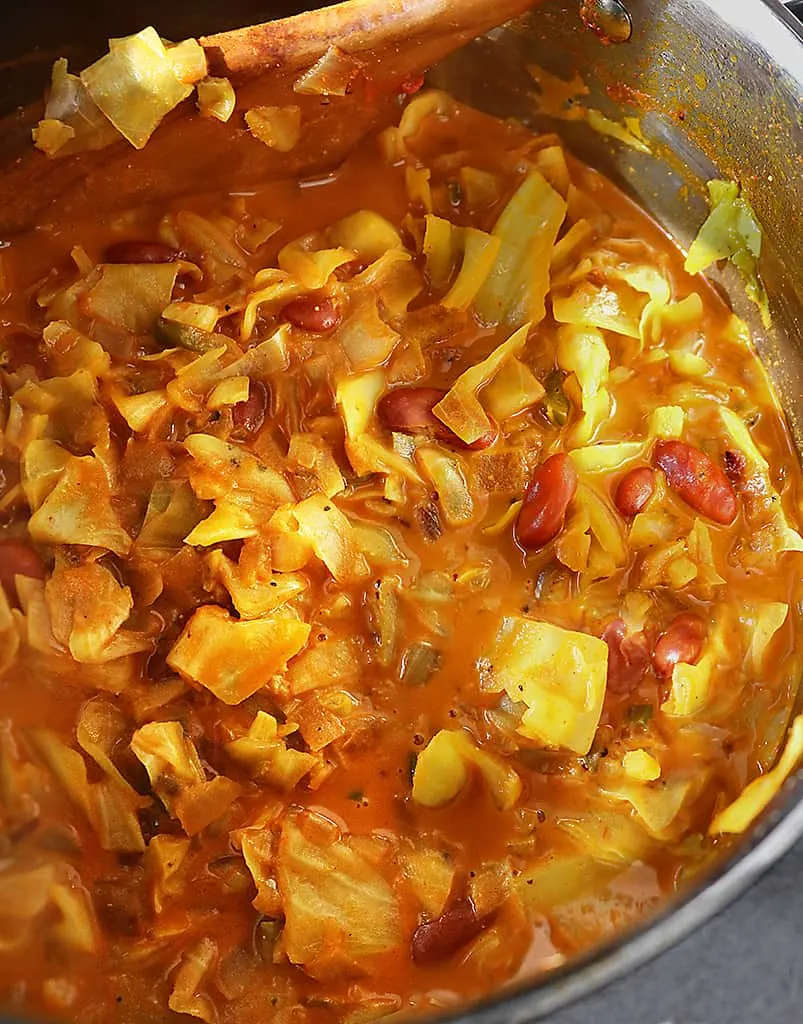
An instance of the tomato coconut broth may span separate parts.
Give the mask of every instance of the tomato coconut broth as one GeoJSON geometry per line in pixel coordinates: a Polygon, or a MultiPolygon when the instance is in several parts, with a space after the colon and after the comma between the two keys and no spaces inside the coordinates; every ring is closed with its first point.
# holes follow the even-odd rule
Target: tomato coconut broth
{"type": "Polygon", "coordinates": [[[797,504],[801,477],[788,432],[745,328],[648,219],[600,176],[570,157],[559,140],[494,120],[433,92],[411,100],[397,128],[369,140],[325,181],[268,183],[253,195],[229,195],[225,175],[202,196],[17,237],[3,252],[0,747],[0,987],[6,1008],[86,1023],[154,1020],[352,1022],[452,1006],[548,970],[641,917],[701,868],[765,806],[797,759],[799,725],[778,764],[800,677],[797,504]]]}

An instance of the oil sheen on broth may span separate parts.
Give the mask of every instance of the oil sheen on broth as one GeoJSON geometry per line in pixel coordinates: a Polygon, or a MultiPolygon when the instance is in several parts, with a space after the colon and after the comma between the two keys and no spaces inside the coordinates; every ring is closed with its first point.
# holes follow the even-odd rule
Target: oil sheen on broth
{"type": "Polygon", "coordinates": [[[550,136],[540,138],[427,92],[407,106],[399,129],[368,139],[334,175],[318,182],[274,181],[248,195],[229,195],[225,174],[178,202],[38,229],[3,249],[0,675],[0,993],[9,1010],[98,1024],[160,1020],[349,1022],[451,1006],[545,971],[642,917],[712,860],[727,837],[722,811],[778,757],[800,674],[797,506],[801,477],[789,434],[746,330],[645,215],[550,136]]]}

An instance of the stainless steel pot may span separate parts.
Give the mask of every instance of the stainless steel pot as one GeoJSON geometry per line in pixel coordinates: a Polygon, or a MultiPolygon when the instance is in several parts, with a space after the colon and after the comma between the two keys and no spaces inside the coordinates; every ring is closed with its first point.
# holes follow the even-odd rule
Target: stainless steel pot
{"type": "MultiPolygon", "coordinates": [[[[656,155],[643,155],[595,134],[582,122],[557,125],[575,153],[617,181],[683,245],[689,242],[706,214],[704,182],[713,176],[740,179],[765,230],[761,269],[771,303],[774,327],[764,330],[737,277],[726,272],[720,279],[736,310],[748,320],[790,420],[800,450],[803,445],[803,27],[778,0],[625,0],[633,22],[632,38],[626,43],[607,45],[579,26],[578,0],[547,0],[531,15],[459,51],[432,72],[431,81],[476,106],[502,117],[517,117],[540,128],[552,127],[537,116],[528,64],[534,62],[563,77],[579,70],[590,90],[587,103],[613,116],[622,116],[610,95],[639,95],[641,125],[656,155]]],[[[803,773],[797,775],[753,829],[715,871],[632,932],[536,982],[502,994],[451,1018],[476,1024],[510,1024],[537,1019],[611,981],[669,947],[739,895],[803,835],[803,773]]],[[[225,5],[202,0],[186,7],[144,0],[125,9],[111,0],[86,0],[68,7],[57,0],[33,0],[4,14],[5,32],[0,45],[0,114],[40,94],[52,58],[64,54],[81,66],[99,54],[108,36],[125,34],[153,21],[168,35],[198,34],[293,13],[308,4],[231,0],[225,5]]]]}

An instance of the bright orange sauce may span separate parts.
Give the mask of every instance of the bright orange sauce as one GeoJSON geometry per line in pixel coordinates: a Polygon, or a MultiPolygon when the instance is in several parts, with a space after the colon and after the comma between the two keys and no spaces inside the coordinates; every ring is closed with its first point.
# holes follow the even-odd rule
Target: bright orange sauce
{"type": "MultiPolygon", "coordinates": [[[[168,703],[141,710],[159,686],[176,678],[163,659],[194,609],[210,602],[232,607],[225,592],[203,590],[205,548],[191,548],[152,607],[166,624],[137,662],[137,678],[106,698],[123,714],[128,737],[148,719],[182,721],[210,775],[215,771],[241,784],[241,794],[216,820],[193,836],[177,889],[156,913],[151,869],[143,855],[102,850],[96,833],[27,740],[30,729],[47,727],[76,750],[75,725],[87,700],[104,692],[104,667],[59,662],[59,671],[24,643],[0,679],[0,714],[8,740],[0,766],[3,871],[53,863],[85,892],[96,921],[94,950],[77,950],[53,937],[58,911],[45,907],[32,928],[17,928],[0,945],[0,1000],[7,1009],[96,1024],[181,1019],[166,1007],[181,958],[203,936],[216,942],[216,964],[198,983],[222,1022],[363,1020],[355,1012],[381,995],[385,1011],[432,1009],[484,996],[514,979],[529,978],[639,918],[715,854],[717,844],[705,835],[712,815],[773,759],[796,687],[799,579],[790,554],[743,566],[735,553],[751,532],[744,520],[711,531],[716,565],[725,582],[715,595],[657,585],[650,590],[659,631],[679,608],[693,607],[708,619],[723,605],[736,614],[751,602],[788,602],[794,609],[776,634],[761,677],[738,678],[747,643],[734,622],[728,626],[734,661],[722,665],[694,740],[660,710],[669,686],[649,668],[626,694],[608,690],[592,755],[584,759],[513,742],[493,722],[500,695],[480,691],[477,669],[506,614],[541,618],[599,637],[633,584],[642,555],[629,550],[627,567],[589,589],[555,561],[554,545],[528,555],[515,542],[511,525],[495,536],[482,532],[519,495],[480,486],[482,452],[462,452],[476,502],[474,519],[429,541],[416,526],[412,508],[383,519],[362,495],[354,473],[336,503],[355,519],[388,525],[410,560],[397,574],[405,610],[395,658],[386,666],[377,659],[368,609],[381,569],[352,584],[336,585],[320,562],[308,565],[310,646],[327,638],[360,637],[361,672],[347,687],[363,711],[324,752],[334,769],[314,790],[302,781],[288,793],[258,782],[227,758],[222,745],[245,732],[260,709],[296,722],[310,695],[292,699],[271,684],[232,707],[189,680],[168,703]],[[270,810],[277,833],[288,807],[308,807],[336,823],[345,835],[384,835],[392,845],[447,850],[455,876],[447,907],[464,896],[482,865],[507,863],[513,889],[484,922],[482,936],[497,928],[503,941],[485,953],[469,940],[439,963],[416,964],[410,954],[411,936],[427,918],[396,862],[381,867],[398,900],[399,945],[321,980],[255,946],[255,888],[239,852],[237,834],[270,810]],[[609,798],[606,811],[644,834],[637,857],[603,855],[589,888],[528,905],[525,880],[533,867],[556,858],[601,853],[579,843],[565,821],[598,819],[600,762],[616,759],[623,746],[660,746],[662,775],[690,770],[704,779],[662,841],[645,833],[629,803],[609,798]],[[462,728],[517,772],[524,788],[514,808],[500,811],[478,772],[445,807],[421,807],[410,796],[414,759],[440,729],[462,728]],[[443,637],[422,625],[413,588],[425,573],[457,574],[480,563],[487,568],[485,589],[457,588],[435,615],[443,637]],[[424,639],[438,646],[441,667],[425,686],[400,682],[399,652],[424,639]],[[342,590],[353,602],[338,618],[330,614],[334,597],[342,590]],[[632,712],[647,705],[652,718],[642,728],[632,712]],[[729,672],[739,685],[737,696],[725,685],[729,672]]],[[[156,238],[176,211],[280,220],[282,229],[253,255],[242,252],[243,277],[275,264],[280,247],[306,232],[321,230],[358,209],[372,209],[399,227],[410,209],[403,166],[386,163],[371,137],[330,177],[317,182],[272,182],[245,196],[229,195],[221,151],[221,175],[179,202],[66,225],[50,224],[13,240],[1,255],[6,284],[0,348],[5,354],[3,403],[29,378],[54,376],[38,339],[45,321],[34,299],[52,274],[71,280],[70,250],[79,244],[94,265],[114,241],[156,238]]],[[[787,429],[751,348],[737,346],[729,334],[729,312],[709,287],[683,273],[681,255],[650,220],[598,174],[570,159],[572,184],[608,216],[608,237],[639,241],[638,257],[664,272],[676,301],[695,291],[703,302],[697,353],[707,360],[721,392],[743,387],[753,438],[767,456],[791,524],[801,476],[787,429]]],[[[459,205],[442,214],[489,231],[518,183],[528,134],[465,110],[444,123],[430,122],[415,151],[440,185],[454,178],[443,155],[458,152],[457,165],[477,167],[499,176],[500,199],[476,212],[459,205]]],[[[189,472],[182,438],[211,424],[206,412],[142,434],[136,443],[103,386],[97,399],[112,423],[112,442],[122,462],[114,497],[121,520],[135,534],[155,480],[189,472]]],[[[645,411],[666,403],[679,378],[665,361],[642,362],[622,336],[606,331],[612,366],[633,366],[609,385],[614,404],[595,440],[631,440],[644,434],[645,411]]],[[[428,375],[415,383],[447,388],[510,333],[481,327],[468,313],[428,346],[428,375]]],[[[183,837],[182,825],[162,805],[124,741],[111,754],[120,771],[146,798],[139,816],[146,843],[155,833],[183,837]]],[[[501,446],[526,427],[532,432],[532,468],[550,451],[565,447],[566,429],[535,407],[502,424],[501,446]]],[[[0,539],[26,542],[26,502],[9,497],[19,477],[19,453],[7,448],[0,464],[6,505],[0,539]]],[[[549,313],[527,349],[526,363],[541,381],[556,367],[556,324],[549,313]]],[[[326,356],[331,339],[298,332],[289,369],[264,381],[276,399],[285,374],[304,376],[304,357],[326,356]]],[[[726,443],[713,415],[701,413],[688,421],[684,440],[719,454],[726,443]]],[[[56,558],[75,566],[92,555],[79,545],[34,545],[47,574],[56,558]]],[[[301,401],[301,429],[337,412],[331,390],[301,401]]],[[[138,604],[150,567],[107,558],[138,604]]],[[[154,345],[138,337],[113,366],[145,372],[137,349],[154,345]]],[[[292,430],[276,409],[262,429],[286,445],[292,430]]],[[[610,506],[619,469],[593,483],[610,506]]],[[[119,336],[89,323],[83,329],[112,349],[119,336]]],[[[425,290],[411,307],[422,310],[434,300],[425,290]]],[[[99,767],[87,758],[90,783],[103,778],[99,767]]],[[[261,321],[260,340],[282,319],[261,321]]],[[[349,469],[340,439],[333,449],[341,465],[349,469]]],[[[185,284],[183,299],[210,285],[185,284]]],[[[664,499],[685,515],[678,497],[664,499]]]]}

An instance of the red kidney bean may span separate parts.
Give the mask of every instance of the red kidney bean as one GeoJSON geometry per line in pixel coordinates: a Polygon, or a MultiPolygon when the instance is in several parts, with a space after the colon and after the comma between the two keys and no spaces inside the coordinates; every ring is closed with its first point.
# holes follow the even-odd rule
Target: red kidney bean
{"type": "Polygon", "coordinates": [[[329,296],[311,294],[305,296],[301,296],[293,300],[284,307],[281,313],[282,317],[298,328],[316,333],[324,333],[332,330],[338,326],[342,318],[342,314],[334,299],[329,296]]]}
{"type": "Polygon", "coordinates": [[[620,618],[610,623],[603,632],[602,637],[609,649],[607,675],[607,688],[616,695],[623,695],[631,693],[643,679],[650,662],[650,646],[647,638],[643,632],[627,633],[624,621],[620,618]]]}
{"type": "Polygon", "coordinates": [[[696,511],[722,525],[729,525],[736,518],[738,507],[736,494],[725,474],[705,453],[683,442],[674,440],[658,440],[655,445],[652,458],[653,464],[665,473],[669,486],[689,505],[696,511]]]}
{"type": "Polygon", "coordinates": [[[527,549],[537,549],[544,546],[556,537],[562,528],[567,510],[577,491],[577,474],[571,459],[566,453],[559,453],[551,456],[536,469],[516,522],[515,535],[521,546],[527,549]]]}
{"type": "Polygon", "coordinates": [[[104,255],[104,261],[108,263],[168,263],[176,260],[181,256],[177,250],[164,243],[158,241],[136,240],[126,240],[110,244],[106,249],[104,255]]]}
{"type": "Polygon", "coordinates": [[[427,387],[395,388],[381,397],[377,405],[377,415],[381,423],[391,431],[412,434],[428,434],[453,447],[482,450],[490,446],[498,436],[498,427],[493,423],[490,431],[469,445],[465,443],[434,415],[433,408],[447,393],[443,389],[427,387]]]}
{"type": "Polygon", "coordinates": [[[249,386],[249,397],[245,400],[236,404],[232,408],[232,415],[234,427],[250,434],[254,433],[260,429],[264,422],[268,403],[268,394],[266,386],[262,382],[251,379],[249,386]]]}
{"type": "Polygon", "coordinates": [[[19,603],[15,580],[15,576],[21,576],[41,579],[45,578],[45,570],[39,557],[33,548],[25,541],[13,539],[2,539],[0,543],[0,585],[5,591],[10,602],[15,605],[19,603]]]}
{"type": "Polygon", "coordinates": [[[412,95],[419,91],[423,87],[425,79],[423,75],[409,78],[400,83],[399,88],[399,93],[406,95],[412,95]]]}
{"type": "Polygon", "coordinates": [[[694,613],[680,613],[672,620],[664,633],[659,637],[652,655],[652,661],[656,674],[663,676],[670,676],[676,664],[680,663],[697,664],[706,634],[706,628],[702,619],[694,613]]]}
{"type": "Polygon", "coordinates": [[[412,936],[412,956],[415,963],[424,966],[441,962],[447,959],[481,932],[484,926],[484,921],[478,917],[472,902],[466,898],[455,902],[438,918],[418,926],[412,936]]]}
{"type": "Polygon", "coordinates": [[[360,274],[365,267],[365,265],[361,259],[354,259],[337,267],[334,272],[335,277],[340,281],[347,281],[360,274]]]}
{"type": "Polygon", "coordinates": [[[646,465],[632,469],[621,478],[616,488],[614,499],[617,508],[622,515],[627,518],[632,518],[646,507],[655,490],[655,471],[646,465]]]}

